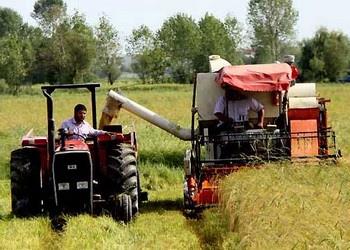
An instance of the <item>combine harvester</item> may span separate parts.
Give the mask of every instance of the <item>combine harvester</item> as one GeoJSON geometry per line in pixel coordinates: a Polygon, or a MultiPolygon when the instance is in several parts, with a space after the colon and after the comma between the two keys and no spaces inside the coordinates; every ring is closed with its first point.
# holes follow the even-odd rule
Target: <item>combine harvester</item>
{"type": "MultiPolygon", "coordinates": [[[[331,101],[317,96],[315,83],[293,83],[291,66],[285,63],[231,66],[228,62],[218,56],[212,56],[210,62],[210,73],[198,73],[193,89],[192,116],[191,115],[192,124],[190,129],[186,129],[166,119],[112,90],[108,94],[107,101],[100,122],[100,127],[107,125],[118,115],[119,109],[123,108],[162,129],[172,134],[182,140],[191,141],[192,148],[186,151],[184,161],[185,182],[184,187],[184,207],[186,213],[193,214],[205,207],[211,206],[218,203],[218,183],[219,177],[229,174],[243,167],[260,165],[267,162],[286,160],[311,162],[329,159],[335,160],[341,156],[336,147],[336,138],[335,133],[327,123],[327,114],[326,103],[331,101]],[[246,96],[254,98],[263,104],[265,109],[264,129],[252,129],[242,130],[232,129],[217,132],[218,119],[213,114],[216,101],[220,95],[224,95],[224,87],[240,91],[246,96]]],[[[257,121],[257,115],[252,113],[249,117],[249,121],[253,122],[257,121]]]]}

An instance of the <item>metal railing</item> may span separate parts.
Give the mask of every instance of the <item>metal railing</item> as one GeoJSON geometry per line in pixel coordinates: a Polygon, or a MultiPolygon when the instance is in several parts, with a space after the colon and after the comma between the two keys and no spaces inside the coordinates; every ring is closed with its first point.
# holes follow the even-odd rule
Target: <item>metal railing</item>
{"type": "Polygon", "coordinates": [[[197,141],[195,149],[197,157],[198,164],[233,164],[262,163],[274,161],[279,161],[296,159],[311,158],[321,159],[328,158],[336,158],[339,156],[336,146],[336,139],[335,132],[330,129],[319,131],[292,133],[280,131],[277,129],[273,131],[269,131],[264,129],[257,129],[253,130],[247,130],[239,133],[237,132],[223,131],[214,135],[205,136],[201,135],[197,137],[197,141]]]}

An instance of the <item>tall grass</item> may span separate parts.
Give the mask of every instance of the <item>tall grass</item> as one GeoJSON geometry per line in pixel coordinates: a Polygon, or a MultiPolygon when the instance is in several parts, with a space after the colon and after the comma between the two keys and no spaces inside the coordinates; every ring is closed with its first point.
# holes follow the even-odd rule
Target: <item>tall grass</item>
{"type": "MultiPolygon", "coordinates": [[[[252,169],[238,172],[228,177],[222,182],[220,195],[222,202],[219,208],[205,210],[200,220],[188,220],[182,214],[182,155],[189,144],[178,139],[132,115],[122,110],[116,122],[122,124],[125,131],[135,128],[137,132],[139,145],[139,162],[142,186],[149,194],[150,202],[141,205],[141,214],[128,226],[116,223],[108,216],[94,218],[86,215],[67,217],[68,222],[65,232],[58,234],[52,231],[47,217],[28,219],[12,218],[10,211],[9,159],[11,151],[19,147],[21,138],[30,128],[34,128],[36,135],[46,135],[46,101],[40,92],[39,86],[34,86],[27,94],[16,97],[9,95],[1,95],[0,102],[0,248],[14,249],[173,249],[238,249],[331,248],[348,248],[349,234],[349,166],[349,131],[350,101],[347,94],[350,90],[349,85],[323,85],[317,86],[321,96],[332,98],[332,102],[328,106],[330,123],[337,132],[338,145],[342,150],[344,157],[338,166],[296,166],[287,164],[275,165],[258,170],[252,169]]],[[[125,95],[165,117],[176,122],[185,127],[190,125],[191,86],[171,84],[165,85],[141,85],[124,83],[117,85],[125,95]]],[[[74,105],[79,102],[89,105],[88,92],[64,91],[54,92],[56,128],[66,118],[71,116],[74,105]]],[[[104,84],[97,94],[97,110],[102,110],[106,93],[110,86],[104,84]]],[[[91,116],[88,112],[88,120],[91,121],[91,116]]]]}
{"type": "Polygon", "coordinates": [[[350,151],[350,118],[350,100],[348,94],[350,90],[350,84],[319,84],[317,87],[320,96],[327,98],[330,98],[331,102],[327,104],[329,117],[329,123],[337,133],[337,140],[339,148],[341,149],[344,156],[342,161],[349,163],[350,151]]]}
{"type": "Polygon", "coordinates": [[[230,230],[238,234],[240,238],[239,246],[248,249],[302,249],[306,248],[317,249],[321,248],[330,249],[346,249],[350,247],[350,181],[349,166],[297,166],[292,167],[281,164],[257,170],[253,169],[240,171],[226,179],[222,184],[221,191],[222,208],[229,221],[230,230]]]}

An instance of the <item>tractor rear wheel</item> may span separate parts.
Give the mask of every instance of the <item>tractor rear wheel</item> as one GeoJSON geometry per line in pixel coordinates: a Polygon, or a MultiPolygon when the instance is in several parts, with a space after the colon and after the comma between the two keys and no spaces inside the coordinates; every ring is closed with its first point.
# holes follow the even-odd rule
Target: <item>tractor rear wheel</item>
{"type": "Polygon", "coordinates": [[[139,183],[136,156],[135,152],[131,145],[125,144],[117,144],[112,147],[109,151],[108,158],[108,163],[107,167],[108,171],[108,175],[114,187],[113,194],[126,194],[130,196],[132,205],[132,214],[133,216],[137,214],[139,208],[138,204],[139,200],[139,191],[138,193],[139,183]]]}
{"type": "Polygon", "coordinates": [[[40,211],[41,207],[40,188],[40,158],[39,151],[34,148],[25,147],[11,152],[11,160],[10,164],[11,176],[11,187],[12,209],[13,214],[19,217],[25,217],[37,215],[40,211]]]}
{"type": "Polygon", "coordinates": [[[112,216],[115,220],[122,221],[126,224],[131,221],[132,217],[132,201],[130,195],[123,193],[124,194],[120,194],[114,197],[113,202],[114,203],[112,207],[112,216]]]}

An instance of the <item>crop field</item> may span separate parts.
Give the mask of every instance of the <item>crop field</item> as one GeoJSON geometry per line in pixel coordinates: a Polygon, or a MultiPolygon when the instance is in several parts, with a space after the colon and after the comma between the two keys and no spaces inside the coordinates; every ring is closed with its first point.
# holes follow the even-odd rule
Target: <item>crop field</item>
{"type": "MultiPolygon", "coordinates": [[[[49,218],[45,216],[27,219],[14,218],[11,214],[10,202],[9,161],[10,152],[18,147],[22,136],[33,127],[36,135],[46,135],[46,100],[37,86],[21,96],[0,95],[0,249],[293,249],[343,249],[350,248],[350,142],[350,102],[349,98],[350,86],[341,84],[319,84],[317,88],[320,95],[331,99],[328,108],[330,123],[337,134],[338,147],[342,150],[343,157],[337,165],[331,164],[290,165],[286,163],[267,166],[262,169],[249,169],[233,174],[222,181],[220,188],[220,204],[217,208],[205,210],[199,220],[187,219],[182,214],[182,191],[183,173],[182,168],[183,154],[190,144],[174,137],[127,112],[122,110],[117,120],[126,130],[136,128],[139,145],[139,167],[141,174],[141,186],[148,192],[150,201],[141,205],[139,216],[129,226],[117,223],[107,216],[95,217],[84,215],[67,217],[68,222],[64,231],[60,233],[51,230],[49,218]]],[[[152,110],[184,127],[190,127],[190,113],[192,90],[190,85],[147,85],[119,84],[123,94],[152,110]]],[[[72,109],[76,103],[85,103],[89,108],[89,100],[87,92],[66,91],[54,93],[56,127],[58,128],[62,120],[72,116],[72,109]]],[[[108,86],[103,86],[97,93],[97,104],[98,112],[102,109],[108,86]]],[[[88,113],[87,121],[92,121],[88,113]]]]}

